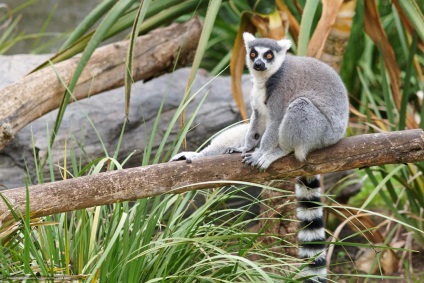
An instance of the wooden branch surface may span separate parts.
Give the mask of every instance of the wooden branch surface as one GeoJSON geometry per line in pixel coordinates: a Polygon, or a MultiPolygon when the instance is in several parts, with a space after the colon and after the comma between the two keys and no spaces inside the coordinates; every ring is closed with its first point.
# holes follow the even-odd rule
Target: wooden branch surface
{"type": "MultiPolygon", "coordinates": [[[[410,163],[424,160],[424,133],[421,129],[395,132],[363,135],[346,138],[333,146],[313,152],[308,157],[307,162],[298,162],[292,154],[277,161],[265,172],[260,172],[254,168],[242,166],[240,154],[224,155],[195,160],[191,165],[183,161],[141,167],[103,173],[95,175],[33,186],[29,188],[30,210],[32,218],[123,201],[139,199],[169,193],[175,193],[213,187],[205,182],[215,182],[215,186],[222,186],[228,181],[239,181],[261,183],[276,179],[290,178],[296,176],[317,174],[387,164],[410,163]]],[[[3,194],[16,209],[25,212],[26,188],[18,188],[4,191],[3,194]]],[[[12,218],[6,204],[0,201],[0,216],[3,221],[12,218]]]]}
{"type": "MultiPolygon", "coordinates": [[[[60,79],[67,84],[69,83],[81,56],[77,56],[41,70],[27,76],[0,91],[0,145],[0,151],[8,143],[21,128],[43,115],[59,107],[64,94],[65,88],[60,79]]],[[[155,30],[146,35],[137,38],[134,52],[133,77],[134,81],[150,79],[171,70],[175,67],[185,66],[191,63],[200,37],[202,25],[197,17],[184,24],[174,24],[168,27],[155,30]]],[[[128,40],[100,47],[94,52],[80,78],[73,94],[77,100],[82,99],[123,85],[126,66],[125,60],[128,48],[128,40]]]]}

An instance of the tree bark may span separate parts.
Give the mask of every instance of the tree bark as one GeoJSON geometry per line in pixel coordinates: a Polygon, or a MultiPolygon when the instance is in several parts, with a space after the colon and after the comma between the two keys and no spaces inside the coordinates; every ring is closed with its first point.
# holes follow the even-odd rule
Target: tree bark
{"type": "MultiPolygon", "coordinates": [[[[395,132],[363,135],[346,138],[333,146],[310,153],[306,162],[297,161],[292,154],[278,160],[265,172],[259,172],[256,168],[242,166],[240,154],[217,156],[196,160],[190,164],[183,162],[174,162],[115,171],[84,177],[32,186],[28,188],[30,203],[30,214],[32,218],[96,206],[160,195],[167,193],[181,193],[187,191],[222,186],[235,181],[262,183],[272,180],[307,175],[312,175],[337,171],[387,164],[419,162],[424,160],[424,133],[421,129],[395,132]]],[[[4,191],[2,194],[16,211],[24,214],[26,202],[26,188],[18,188],[4,191]]],[[[0,220],[4,221],[12,218],[6,203],[0,202],[0,220]]]]}
{"type": "MultiPolygon", "coordinates": [[[[81,56],[77,56],[70,59],[33,73],[0,91],[0,98],[2,102],[0,106],[0,151],[8,143],[21,128],[43,115],[60,106],[65,90],[65,86],[71,79],[81,56]]],[[[200,35],[202,26],[198,17],[184,24],[174,24],[168,27],[155,30],[148,34],[137,38],[133,64],[133,81],[151,79],[175,68],[188,65],[192,61],[200,35]]],[[[85,98],[123,85],[126,68],[125,60],[128,48],[128,40],[104,46],[96,50],[91,57],[78,82],[73,94],[77,100],[85,98]]]]}
{"type": "Polygon", "coordinates": [[[294,196],[287,196],[287,191],[294,191],[294,179],[290,179],[285,182],[277,184],[272,184],[273,187],[278,187],[284,191],[276,190],[262,190],[261,197],[262,202],[260,206],[260,214],[259,227],[263,230],[268,232],[266,234],[274,236],[265,236],[261,239],[264,243],[274,248],[275,252],[283,252],[292,256],[296,257],[298,253],[298,249],[295,244],[297,240],[298,223],[296,215],[296,209],[297,205],[294,196]],[[281,240],[283,238],[285,243],[293,243],[293,245],[288,245],[282,249],[281,244],[275,245],[276,241],[275,235],[279,235],[281,240]]]}

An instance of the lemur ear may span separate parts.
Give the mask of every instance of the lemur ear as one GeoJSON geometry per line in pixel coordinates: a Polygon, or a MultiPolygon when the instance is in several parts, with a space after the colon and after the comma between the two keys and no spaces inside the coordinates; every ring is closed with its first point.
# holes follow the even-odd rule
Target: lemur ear
{"type": "Polygon", "coordinates": [[[283,51],[286,52],[291,47],[292,43],[290,40],[286,39],[282,39],[282,40],[277,41],[278,45],[282,47],[283,51]]]}
{"type": "Polygon", "coordinates": [[[244,32],[243,34],[243,38],[245,45],[246,49],[248,49],[248,46],[250,42],[256,39],[255,36],[248,32],[244,32]]]}

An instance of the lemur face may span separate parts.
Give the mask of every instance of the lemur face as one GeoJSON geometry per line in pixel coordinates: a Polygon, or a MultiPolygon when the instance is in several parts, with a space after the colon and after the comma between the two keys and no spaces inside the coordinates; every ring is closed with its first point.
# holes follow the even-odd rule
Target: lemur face
{"type": "Polygon", "coordinates": [[[251,64],[252,68],[256,71],[265,71],[269,69],[270,65],[274,62],[275,56],[275,51],[272,50],[268,48],[261,46],[257,46],[250,49],[250,53],[248,55],[250,62],[247,64],[251,64]]]}
{"type": "Polygon", "coordinates": [[[255,38],[252,34],[245,32],[243,35],[243,37],[247,54],[246,58],[247,64],[251,72],[259,72],[258,75],[261,74],[265,75],[267,77],[273,74],[279,69],[285,58],[285,54],[286,54],[291,45],[291,41],[284,39],[277,41],[272,39],[264,38],[255,38]]]}

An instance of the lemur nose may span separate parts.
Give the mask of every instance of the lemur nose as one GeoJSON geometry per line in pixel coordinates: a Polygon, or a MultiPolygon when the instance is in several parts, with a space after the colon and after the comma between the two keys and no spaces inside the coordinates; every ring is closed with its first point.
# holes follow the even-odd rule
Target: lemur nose
{"type": "Polygon", "coordinates": [[[254,66],[253,66],[255,70],[259,71],[263,71],[265,69],[265,65],[264,62],[260,61],[262,60],[257,60],[254,62],[254,66]]]}

